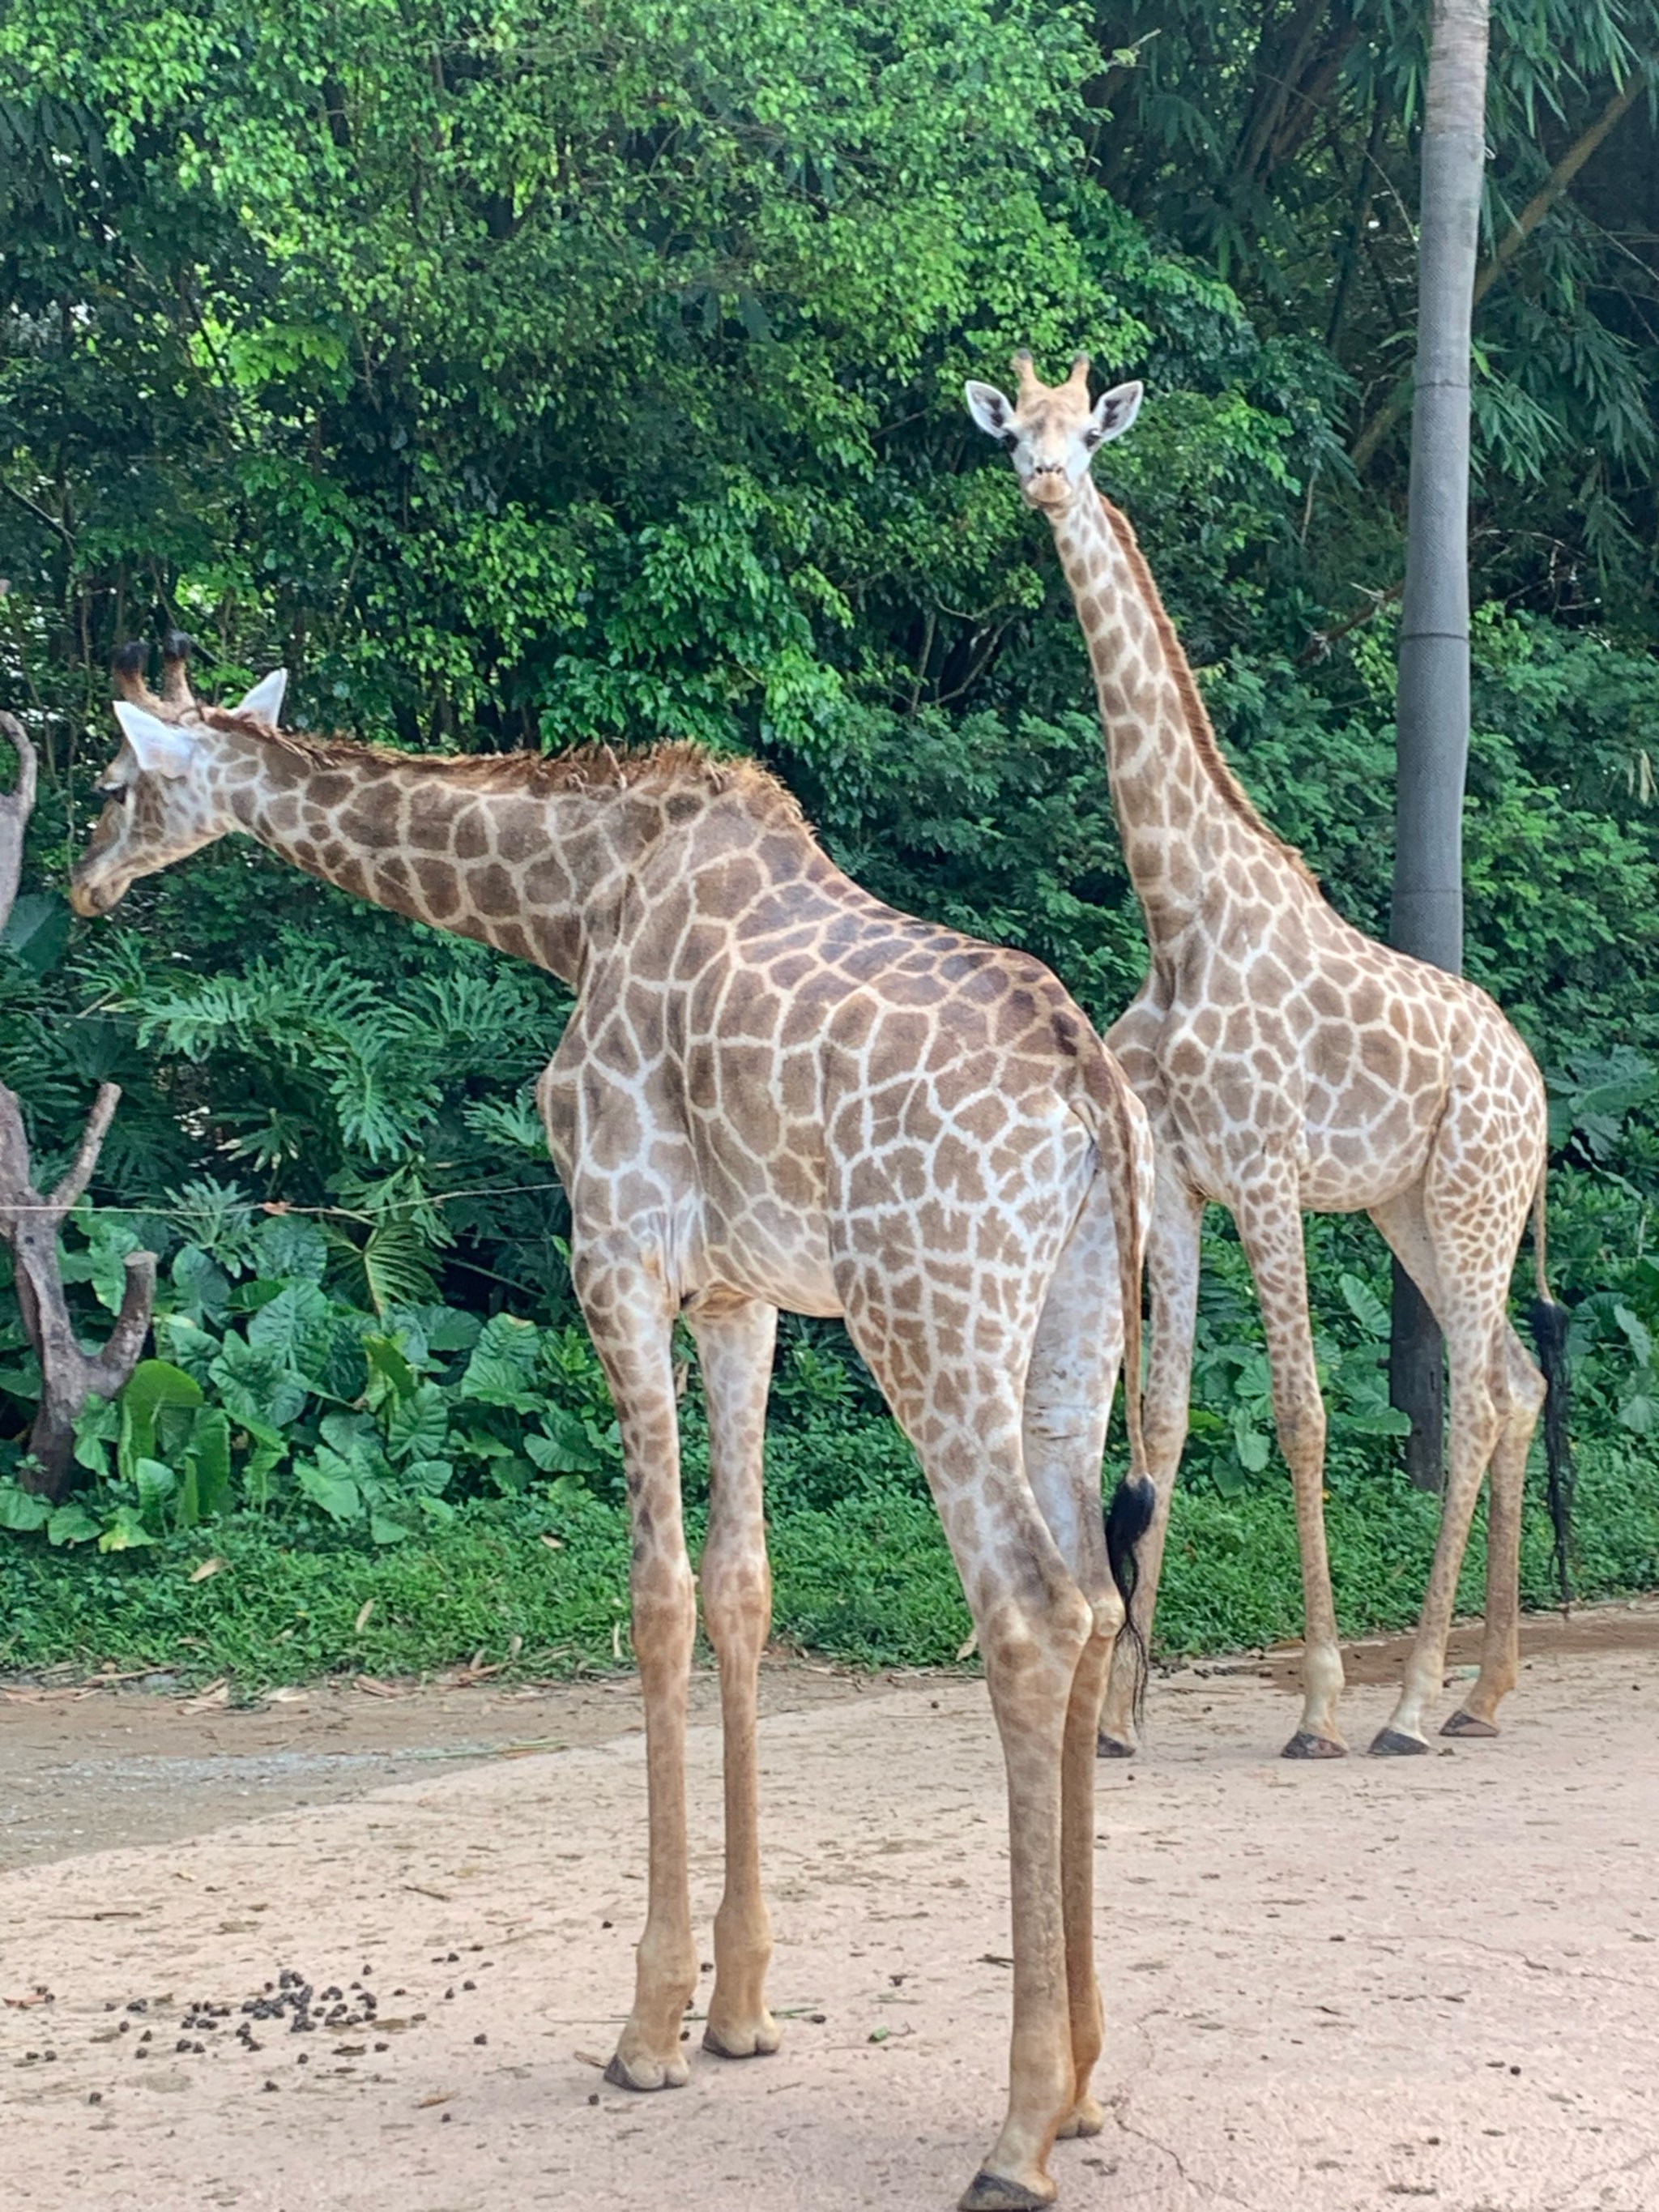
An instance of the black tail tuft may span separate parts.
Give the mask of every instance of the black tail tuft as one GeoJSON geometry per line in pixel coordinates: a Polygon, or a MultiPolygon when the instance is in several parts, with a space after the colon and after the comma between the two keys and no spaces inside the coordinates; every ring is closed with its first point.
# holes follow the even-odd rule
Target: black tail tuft
{"type": "Polygon", "coordinates": [[[1138,1575],[1136,1548],[1153,1521],[1157,1495],[1152,1481],[1144,1475],[1124,1477],[1116,1488],[1105,1516],[1105,1535],[1109,1571],[1126,1609],[1126,1619],[1119,1638],[1127,1642],[1133,1656],[1135,1672],[1134,1711],[1138,1720],[1142,1708],[1149,1658],[1144,1639],[1130,1617],[1138,1575]]]}
{"type": "Polygon", "coordinates": [[[1541,1296],[1531,1308],[1530,1322],[1547,1386],[1543,1419],[1547,1480],[1547,1498],[1553,1530],[1557,1575],[1563,1606],[1572,1601],[1571,1571],[1573,1502],[1576,1482],[1569,1431],[1571,1379],[1567,1352],[1567,1336],[1571,1316],[1567,1307],[1541,1296]]]}

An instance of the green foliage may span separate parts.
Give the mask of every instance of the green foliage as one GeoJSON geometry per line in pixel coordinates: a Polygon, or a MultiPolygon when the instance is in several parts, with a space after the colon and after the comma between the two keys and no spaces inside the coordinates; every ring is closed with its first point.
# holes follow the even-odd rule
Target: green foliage
{"type": "MultiPolygon", "coordinates": [[[[1361,927],[1387,928],[1393,702],[1423,57],[1421,10],[1158,0],[1075,11],[1025,0],[891,0],[811,12],[789,0],[304,5],[234,15],[170,0],[16,0],[0,17],[0,702],[25,713],[44,757],[27,890],[0,939],[0,1054],[49,1177],[100,1081],[124,1089],[92,1197],[68,1226],[64,1270],[89,1334],[118,1303],[128,1252],[161,1255],[155,1371],[81,1423],[84,1494],[52,1512],[9,1480],[39,1384],[10,1294],[0,1307],[0,1572],[20,1577],[17,1652],[62,1647],[64,1577],[82,1577],[88,1616],[143,1643],[210,1617],[220,1651],[271,1655],[232,1596],[256,1572],[299,1609],[287,1659],[342,1660],[362,1594],[410,1592],[409,1650],[434,1648],[452,1556],[458,1638],[495,1635],[487,1560],[510,1526],[578,1595],[531,1601],[525,1558],[507,1575],[526,1639],[608,1653],[620,1583],[617,1431],[564,1264],[568,1222],[531,1097],[568,1008],[551,979],[397,921],[228,843],[137,887],[111,922],[73,924],[57,887],[112,740],[106,665],[121,637],[183,622],[219,692],[284,661],[302,722],[465,750],[685,735],[762,755],[798,790],[836,857],[881,896],[1042,956],[1104,1024],[1144,972],[1073,611],[1006,464],[966,424],[959,386],[1029,343],[1052,373],[1079,343],[1152,396],[1099,474],[1133,516],[1223,736],[1251,792],[1361,927]],[[247,1564],[174,1603],[200,1530],[247,1564]]],[[[1654,4],[1500,5],[1495,12],[1486,287],[1478,319],[1475,714],[1466,834],[1470,969],[1515,1016],[1550,1075],[1553,1269],[1574,1306],[1584,1578],[1613,1589],[1639,1572],[1658,1398],[1650,1212],[1659,1191],[1659,675],[1654,665],[1654,4]],[[1510,229],[1626,80],[1643,92],[1510,252],[1510,229]]],[[[790,1631],[875,1656],[949,1655],[960,1620],[911,1465],[839,1334],[803,1323],[779,1355],[773,1461],[790,1631]]],[[[1253,1295],[1233,1237],[1210,1233],[1187,1491],[1168,1607],[1176,1643],[1289,1626],[1295,1577],[1253,1295]]],[[[1365,1620],[1399,1618],[1428,1508],[1397,1492],[1395,1423],[1380,1392],[1382,1250],[1364,1224],[1319,1222],[1309,1239],[1334,1523],[1352,1527],[1365,1620]]],[[[690,1489],[702,1480],[696,1383],[686,1402],[690,1489]]]]}

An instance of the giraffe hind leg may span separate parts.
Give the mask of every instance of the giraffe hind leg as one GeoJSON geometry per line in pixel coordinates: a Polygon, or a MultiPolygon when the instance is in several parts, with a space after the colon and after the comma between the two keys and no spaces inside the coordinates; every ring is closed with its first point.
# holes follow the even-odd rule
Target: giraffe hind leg
{"type": "Polygon", "coordinates": [[[1451,1150],[1456,1133],[1443,1130],[1424,1182],[1373,1211],[1372,1218],[1434,1311],[1446,1340],[1450,1389],[1449,1466],[1435,1556],[1419,1624],[1395,1710],[1370,1747],[1378,1756],[1425,1751],[1429,1710],[1443,1687],[1445,1651],[1462,1560],[1482,1478],[1491,1470],[1486,1619],[1480,1680],[1452,1733],[1476,1735],[1495,1733],[1495,1708],[1514,1680],[1521,1506],[1526,1453],[1542,1396],[1541,1382],[1508,1324],[1505,1310],[1510,1276],[1530,1192],[1516,1188],[1507,1219],[1486,1188],[1461,1180],[1438,1156],[1451,1150]]]}
{"type": "Polygon", "coordinates": [[[1488,1553],[1486,1613],[1479,1679],[1459,1708],[1443,1725],[1442,1735],[1465,1739],[1497,1735],[1496,1714],[1503,1699],[1515,1686],[1518,1674],[1519,1556],[1527,1458],[1544,1396],[1544,1378],[1512,1328],[1504,1329],[1499,1354],[1506,1370],[1507,1406],[1489,1471],[1488,1553]]]}
{"type": "Polygon", "coordinates": [[[1092,1630],[1079,1659],[1065,1720],[1061,1755],[1061,1890],[1073,2080],[1073,2100],[1058,2129],[1062,2139],[1097,2134],[1106,2118],[1091,2085],[1103,2040],[1103,2017],[1095,1955],[1095,1765],[1103,1702],[1125,1616],[1110,1565],[1101,1507],[1102,1458],[1124,1338],[1115,1231],[1107,1182],[1097,1176],[1051,1279],[1029,1365],[1022,1415],[1022,1447],[1027,1480],[1060,1556],[1092,1613],[1092,1630]]]}
{"type": "Polygon", "coordinates": [[[771,1591],[763,1506],[764,1419],[776,1325],[776,1309],[750,1300],[725,1299],[695,1309],[686,1316],[698,1345],[708,1410],[710,1454],[709,1512],[700,1576],[704,1620],[719,1662],[724,1741],[726,1882],[714,1923],[714,1977],[703,2039],[704,2048],[728,2059],[770,2055],[778,2049],[781,2033],[766,2002],[765,1983],[772,1950],[771,1928],[761,1886],[757,1768],[757,1695],[759,1660],[769,1630],[771,1591]]]}

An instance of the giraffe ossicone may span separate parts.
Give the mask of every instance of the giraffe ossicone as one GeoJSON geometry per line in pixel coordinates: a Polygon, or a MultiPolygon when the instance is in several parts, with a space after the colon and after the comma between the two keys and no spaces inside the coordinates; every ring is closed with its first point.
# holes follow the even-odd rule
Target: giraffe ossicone
{"type": "Polygon", "coordinates": [[[1123,1557],[1152,1513],[1139,1412],[1141,1259],[1154,1170],[1144,1109],[1082,1013],[1040,963],[892,912],[833,866],[784,788],[757,766],[672,744],[632,755],[592,747],[559,757],[421,757],[278,730],[258,711],[219,712],[191,700],[178,651],[159,699],[132,656],[117,665],[125,742],[105,779],[106,805],[71,880],[78,912],[107,913],[134,879],[235,831],[361,896],[542,964],[574,986],[577,1003],[537,1096],[571,1210],[572,1276],[617,1407],[632,1516],[633,1636],[646,1703],[650,1874],[632,2008],[607,2074],[624,2088],[674,2087],[689,2076],[681,2025],[699,1978],[689,1897],[684,1735],[698,1597],[683,1527],[672,1328],[685,1319],[704,1368],[710,1443],[709,1514],[699,1575],[704,1621],[719,1662],[725,1742],[726,1873],[704,2045],[728,2058],[766,2055],[780,2039],[764,1991],[772,1939],[761,1886],[756,1759],[756,1676],[771,1615],[762,1496],[764,1418],[778,1309],[842,1316],[921,1458],[969,1598],[1007,1765],[1015,1972],[1008,2104],[1000,2134],[962,2203],[990,2212],[1053,2202],[1052,2146],[1103,2124],[1090,2085],[1103,2035],[1093,1930],[1094,1745],[1123,1609],[1123,1557]],[[1099,1485],[1109,1413],[1121,1363],[1131,1468],[1104,1528],[1099,1485]]]}
{"type": "MultiPolygon", "coordinates": [[[[1146,920],[1151,961],[1142,989],[1106,1038],[1150,1113],[1158,1158],[1157,1197],[1148,1250],[1152,1338],[1145,1418],[1158,1504],[1130,1618],[1150,1638],[1171,1492],[1187,1431],[1203,1208],[1214,1201],[1231,1211],[1253,1271],[1270,1356],[1276,1424],[1295,1493],[1304,1598],[1304,1712],[1286,1755],[1330,1758],[1345,1751],[1337,1711],[1343,1684],[1322,1512],[1325,1426],[1308,1310],[1302,1213],[1367,1211],[1433,1310],[1446,1339],[1451,1386],[1449,1472],[1429,1589],[1400,1697],[1373,1752],[1420,1752],[1442,1684],[1446,1638],[1476,1495],[1490,1469],[1486,1615],[1479,1679],[1444,1734],[1487,1735],[1517,1673],[1518,1551],[1526,1456],[1546,1386],[1506,1317],[1511,1271],[1529,1211],[1534,1211],[1538,1287],[1546,1301],[1542,1215],[1547,1127],[1542,1080],[1526,1046],[1492,1000],[1475,986],[1369,939],[1335,913],[1299,856],[1267,827],[1221,753],[1199,690],[1127,518],[1099,495],[1090,473],[1097,448],[1133,422],[1142,388],[1123,384],[1091,404],[1083,356],[1063,386],[1044,386],[1027,356],[1017,356],[1018,400],[986,384],[966,386],[969,413],[1008,449],[1025,498],[1048,518],[1090,654],[1124,856],[1146,920]]],[[[1103,1724],[1102,1753],[1125,1756],[1135,1745],[1129,1681],[1115,1669],[1103,1724]]]]}

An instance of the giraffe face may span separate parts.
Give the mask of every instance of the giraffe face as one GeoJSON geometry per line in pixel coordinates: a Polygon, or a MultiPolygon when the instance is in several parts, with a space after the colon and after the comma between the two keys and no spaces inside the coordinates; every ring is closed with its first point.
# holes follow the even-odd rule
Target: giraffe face
{"type": "Polygon", "coordinates": [[[980,428],[1009,450],[1024,497],[1035,507],[1063,510],[1090,468],[1099,446],[1123,434],[1133,422],[1142,398],[1142,384],[1130,381],[1108,391],[1091,406],[1088,395],[1088,357],[1079,355],[1065,385],[1048,388],[1036,378],[1028,353],[1014,357],[1020,383],[1017,404],[995,387],[971,381],[965,387],[968,409],[980,428]]]}
{"type": "MultiPolygon", "coordinates": [[[[216,732],[182,709],[178,720],[165,719],[129,702],[114,706],[125,741],[98,787],[106,802],[70,881],[70,902],[76,913],[89,918],[109,913],[134,881],[185,858],[236,827],[224,804],[213,769],[216,732]]],[[[233,712],[268,720],[280,709],[283,671],[259,684],[233,712]]]]}

